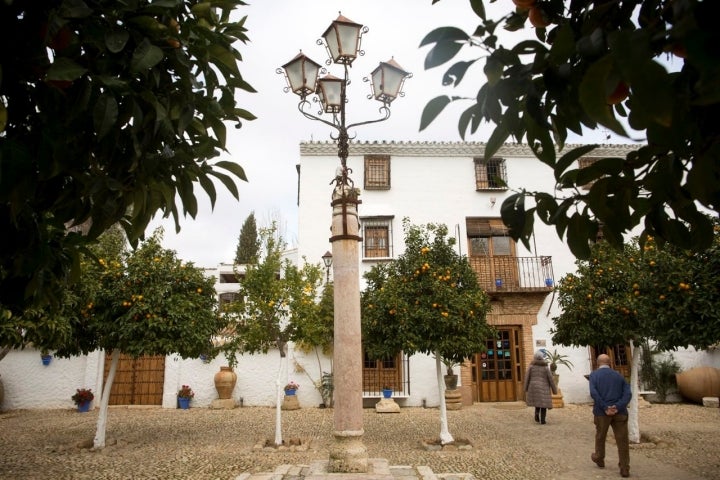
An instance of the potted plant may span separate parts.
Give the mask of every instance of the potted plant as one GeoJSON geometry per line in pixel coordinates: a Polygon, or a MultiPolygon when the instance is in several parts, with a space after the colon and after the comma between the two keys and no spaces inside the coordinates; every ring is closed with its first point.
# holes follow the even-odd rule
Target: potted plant
{"type": "Polygon", "coordinates": [[[393,389],[392,385],[387,384],[382,387],[383,398],[389,399],[392,395],[393,389]]]}
{"type": "Polygon", "coordinates": [[[567,357],[569,356],[558,353],[556,349],[551,352],[547,350],[543,350],[543,354],[545,358],[549,363],[550,368],[557,387],[559,380],[559,374],[555,373],[559,364],[566,366],[570,371],[574,365],[572,363],[567,357]]]}
{"type": "Polygon", "coordinates": [[[188,409],[190,404],[191,399],[194,397],[194,393],[192,389],[189,385],[182,385],[181,390],[180,388],[177,395],[179,408],[184,409],[188,409]]]}
{"type": "Polygon", "coordinates": [[[454,373],[454,367],[458,365],[458,363],[450,359],[442,357],[441,362],[445,365],[446,369],[446,373],[444,376],[445,385],[447,390],[454,390],[457,388],[458,380],[458,375],[454,373]]]}
{"type": "Polygon", "coordinates": [[[71,398],[77,407],[78,412],[85,412],[89,411],[90,404],[94,398],[93,392],[89,389],[82,388],[80,389],[76,389],[76,393],[71,396],[71,398]]]}
{"type": "Polygon", "coordinates": [[[295,395],[296,391],[299,387],[299,386],[296,382],[292,381],[290,381],[284,388],[285,394],[290,396],[295,395]]]}

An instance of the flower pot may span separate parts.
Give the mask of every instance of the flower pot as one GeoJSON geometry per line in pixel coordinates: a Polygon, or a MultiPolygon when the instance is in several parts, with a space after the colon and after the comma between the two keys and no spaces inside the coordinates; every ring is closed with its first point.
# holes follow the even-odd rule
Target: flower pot
{"type": "Polygon", "coordinates": [[[41,355],[41,359],[42,363],[44,366],[48,366],[51,362],[52,358],[52,355],[47,354],[45,355],[41,355]]]}
{"type": "Polygon", "coordinates": [[[444,380],[446,387],[447,390],[454,390],[457,388],[458,380],[458,376],[457,374],[454,374],[450,375],[444,375],[444,380]]]}
{"type": "Polygon", "coordinates": [[[189,409],[190,405],[190,400],[192,399],[185,397],[178,397],[178,404],[180,409],[189,409]]]}
{"type": "Polygon", "coordinates": [[[215,387],[218,393],[219,399],[230,399],[237,380],[237,374],[228,366],[221,366],[220,371],[215,374],[214,379],[215,387]]]}
{"type": "Polygon", "coordinates": [[[392,394],[393,390],[391,389],[382,389],[383,397],[384,398],[388,399],[392,397],[392,394]]]}
{"type": "Polygon", "coordinates": [[[292,396],[296,395],[296,389],[286,389],[285,391],[285,395],[292,396]]]}
{"type": "Polygon", "coordinates": [[[77,404],[77,411],[81,413],[84,413],[89,411],[90,409],[91,401],[87,401],[85,402],[81,402],[77,404]]]}

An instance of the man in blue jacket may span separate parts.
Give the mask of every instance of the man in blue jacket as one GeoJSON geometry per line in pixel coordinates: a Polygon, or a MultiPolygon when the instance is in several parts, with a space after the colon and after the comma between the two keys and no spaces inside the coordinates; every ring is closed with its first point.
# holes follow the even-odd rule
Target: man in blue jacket
{"type": "Polygon", "coordinates": [[[609,427],[612,427],[618,451],[620,472],[621,477],[629,477],[629,449],[628,426],[628,413],[627,406],[631,398],[631,391],[630,386],[623,376],[610,367],[610,357],[605,354],[600,354],[597,359],[598,368],[590,374],[589,383],[590,393],[594,401],[593,414],[596,428],[595,441],[595,451],[591,456],[591,460],[601,468],[604,468],[606,437],[609,427]]]}

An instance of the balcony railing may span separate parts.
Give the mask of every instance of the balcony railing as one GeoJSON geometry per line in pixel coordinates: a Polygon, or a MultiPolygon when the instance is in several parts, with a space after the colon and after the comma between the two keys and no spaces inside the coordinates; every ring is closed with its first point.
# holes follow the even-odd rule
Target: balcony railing
{"type": "Polygon", "coordinates": [[[488,292],[551,292],[555,283],[552,265],[551,256],[528,257],[500,256],[490,257],[471,256],[467,259],[476,273],[481,287],[488,292]]]}

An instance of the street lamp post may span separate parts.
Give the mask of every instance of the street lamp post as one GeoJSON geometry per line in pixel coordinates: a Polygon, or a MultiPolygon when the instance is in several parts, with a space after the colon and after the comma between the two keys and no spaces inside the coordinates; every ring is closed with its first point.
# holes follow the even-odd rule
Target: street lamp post
{"type": "Polygon", "coordinates": [[[361,38],[369,29],[340,15],[326,30],[317,43],[325,46],[329,57],[325,65],[343,65],[344,76],[340,78],[327,74],[324,67],[310,59],[301,52],[277,71],[285,75],[287,83],[286,92],[291,91],[301,97],[297,109],[308,119],[324,123],[337,131],[337,136],[330,137],[337,142],[340,165],[336,170],[331,200],[332,212],[331,238],[334,287],[334,434],[335,441],[330,450],[328,472],[366,473],[368,469],[368,455],[362,440],[363,433],[362,406],[362,355],[360,317],[359,260],[359,219],[358,215],[359,193],[349,175],[352,171],[347,165],[349,150],[348,130],[358,126],[387,120],[390,115],[389,107],[393,100],[402,94],[403,83],[411,74],[403,70],[393,59],[380,63],[370,76],[371,92],[368,96],[381,102],[381,118],[346,125],[346,87],[350,83],[349,68],[358,56],[365,55],[360,48],[361,38]],[[323,109],[315,114],[310,112],[311,103],[308,97],[321,103],[323,109]]]}
{"type": "Polygon", "coordinates": [[[326,251],[326,253],[321,257],[326,268],[326,284],[329,283],[330,268],[332,265],[332,253],[328,251],[326,251]]]}

